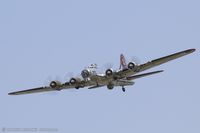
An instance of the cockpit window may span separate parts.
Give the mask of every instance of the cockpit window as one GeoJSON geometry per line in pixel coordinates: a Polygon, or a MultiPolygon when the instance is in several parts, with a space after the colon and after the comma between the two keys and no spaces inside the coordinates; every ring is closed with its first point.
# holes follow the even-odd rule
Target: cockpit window
{"type": "Polygon", "coordinates": [[[97,64],[92,64],[87,68],[95,68],[96,69],[97,68],[97,64]]]}

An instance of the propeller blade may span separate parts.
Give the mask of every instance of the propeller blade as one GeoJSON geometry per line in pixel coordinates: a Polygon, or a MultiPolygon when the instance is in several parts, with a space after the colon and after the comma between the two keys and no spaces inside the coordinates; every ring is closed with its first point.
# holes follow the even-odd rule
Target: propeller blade
{"type": "Polygon", "coordinates": [[[137,64],[141,64],[141,60],[137,57],[136,56],[132,56],[131,59],[131,61],[137,64]]]}

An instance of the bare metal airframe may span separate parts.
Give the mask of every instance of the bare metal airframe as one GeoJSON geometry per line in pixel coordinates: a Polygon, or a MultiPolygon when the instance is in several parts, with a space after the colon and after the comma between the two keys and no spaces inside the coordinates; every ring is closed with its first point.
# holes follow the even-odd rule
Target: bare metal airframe
{"type": "Polygon", "coordinates": [[[107,86],[108,89],[111,90],[115,87],[121,87],[123,92],[126,92],[125,87],[134,85],[134,80],[143,77],[152,75],[163,72],[163,70],[155,71],[141,74],[137,74],[139,73],[152,68],[160,65],[167,62],[181,57],[192,53],[196,50],[194,49],[189,49],[184,51],[183,51],[170,55],[150,61],[146,63],[142,64],[138,64],[134,62],[129,62],[127,65],[125,57],[122,53],[120,56],[120,68],[116,70],[114,70],[110,68],[105,71],[105,73],[98,73],[96,70],[98,65],[94,64],[93,64],[88,67],[81,72],[81,76],[77,77],[73,77],[68,81],[64,83],[62,83],[59,81],[51,81],[49,85],[50,86],[47,86],[31,89],[13,92],[9,93],[9,95],[15,95],[28,94],[41,92],[56,91],[60,91],[66,89],[71,89],[73,88],[78,89],[87,87],[89,89],[99,88],[100,87],[107,86]]]}

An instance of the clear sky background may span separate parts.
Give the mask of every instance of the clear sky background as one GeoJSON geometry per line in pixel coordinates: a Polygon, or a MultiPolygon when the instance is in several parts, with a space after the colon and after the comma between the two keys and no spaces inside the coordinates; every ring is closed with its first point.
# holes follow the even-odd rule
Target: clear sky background
{"type": "Polygon", "coordinates": [[[101,0],[97,1],[91,0],[28,0],[5,0],[0,2],[0,59],[1,63],[0,76],[0,128],[57,128],[59,133],[101,133],[105,132],[122,133],[175,133],[179,132],[184,133],[200,133],[200,93],[199,76],[200,60],[199,56],[200,42],[200,2],[197,0],[169,0],[165,1],[155,0],[142,0],[138,1],[130,0],[101,0]],[[120,53],[124,53],[128,57],[135,56],[139,58],[142,63],[153,59],[184,50],[190,48],[196,48],[198,51],[193,54],[163,65],[151,70],[156,70],[165,69],[164,73],[137,80],[135,85],[131,87],[127,87],[127,92],[123,93],[120,88],[116,88],[112,91],[107,90],[106,87],[93,90],[83,89],[71,91],[67,90],[57,93],[39,94],[19,96],[7,96],[8,92],[43,86],[46,82],[49,76],[62,78],[66,77],[67,73],[72,72],[79,74],[84,67],[91,63],[96,63],[102,66],[108,62],[114,63],[114,68],[119,68],[119,57],[120,53]]]}

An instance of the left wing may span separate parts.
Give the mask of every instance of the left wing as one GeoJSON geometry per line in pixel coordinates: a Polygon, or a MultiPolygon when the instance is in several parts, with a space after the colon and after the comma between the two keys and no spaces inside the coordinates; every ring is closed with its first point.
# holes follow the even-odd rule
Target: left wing
{"type": "Polygon", "coordinates": [[[195,49],[189,49],[184,51],[183,51],[170,55],[160,58],[153,60],[144,64],[140,65],[140,69],[139,70],[140,72],[154,67],[157,66],[158,66],[165,63],[176,59],[187,55],[192,53],[195,52],[195,49]]]}
{"type": "Polygon", "coordinates": [[[185,56],[194,52],[196,50],[194,49],[190,49],[183,51],[173,54],[163,57],[156,59],[140,65],[138,65],[136,70],[127,69],[119,71],[114,75],[120,78],[123,78],[128,76],[133,75],[140,72],[147,70],[165,63],[179,58],[185,56]]]}

